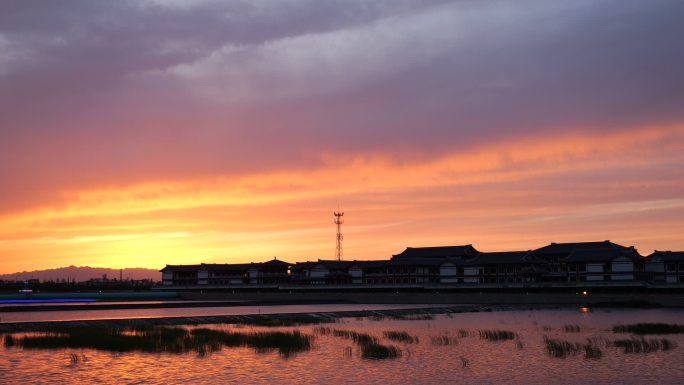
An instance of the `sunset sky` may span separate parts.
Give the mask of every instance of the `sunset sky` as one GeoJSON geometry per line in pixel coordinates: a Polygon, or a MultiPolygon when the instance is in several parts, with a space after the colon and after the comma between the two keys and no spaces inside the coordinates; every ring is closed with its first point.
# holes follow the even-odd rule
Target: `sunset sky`
{"type": "Polygon", "coordinates": [[[472,244],[481,251],[531,249],[551,242],[608,240],[636,247],[643,255],[658,250],[684,250],[684,0],[512,0],[508,1],[342,0],[214,0],[49,1],[9,0],[0,2],[0,273],[74,265],[162,268],[165,264],[228,263],[282,259],[290,262],[333,258],[335,249],[334,209],[344,210],[344,259],[385,259],[409,246],[472,244]]]}

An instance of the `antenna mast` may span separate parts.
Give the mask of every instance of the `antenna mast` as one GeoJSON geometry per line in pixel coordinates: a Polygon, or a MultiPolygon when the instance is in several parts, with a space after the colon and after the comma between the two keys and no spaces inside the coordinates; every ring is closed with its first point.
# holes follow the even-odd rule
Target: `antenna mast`
{"type": "Polygon", "coordinates": [[[342,260],[343,253],[342,246],[343,234],[342,236],[341,225],[345,222],[342,218],[344,212],[338,211],[333,213],[335,217],[334,222],[337,226],[336,243],[335,259],[339,261],[342,260]]]}

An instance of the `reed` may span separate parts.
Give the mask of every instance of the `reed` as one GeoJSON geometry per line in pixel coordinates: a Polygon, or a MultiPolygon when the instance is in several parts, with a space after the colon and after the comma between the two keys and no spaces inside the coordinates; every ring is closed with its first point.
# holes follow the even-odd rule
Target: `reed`
{"type": "Polygon", "coordinates": [[[333,329],[329,327],[314,327],[313,330],[314,334],[321,335],[331,335],[333,329]]]}
{"type": "Polygon", "coordinates": [[[378,343],[377,338],[368,334],[364,333],[360,333],[352,331],[340,330],[334,329],[332,333],[333,337],[334,336],[352,340],[355,343],[361,346],[365,345],[376,344],[378,343]]]}
{"type": "Polygon", "coordinates": [[[13,347],[15,344],[15,340],[13,336],[11,335],[6,335],[4,338],[4,346],[7,347],[13,347]]]}
{"type": "Polygon", "coordinates": [[[360,347],[362,359],[391,359],[401,356],[401,351],[398,347],[382,345],[378,342],[377,338],[369,334],[346,330],[337,329],[333,329],[326,327],[319,327],[314,330],[315,333],[322,335],[331,335],[340,338],[351,340],[360,347]]]}
{"type": "Polygon", "coordinates": [[[84,353],[79,355],[79,354],[73,352],[68,354],[70,365],[70,366],[74,366],[82,362],[86,362],[88,360],[84,353]]]}
{"type": "Polygon", "coordinates": [[[383,334],[384,337],[391,340],[409,344],[419,343],[419,337],[410,335],[408,332],[402,331],[385,331],[383,334]]]}
{"type": "Polygon", "coordinates": [[[584,359],[597,359],[602,357],[602,351],[588,339],[586,344],[555,339],[551,339],[544,335],[544,340],[547,352],[551,357],[560,358],[565,358],[572,355],[576,355],[580,353],[584,353],[584,359]]]}
{"type": "Polygon", "coordinates": [[[86,348],[114,352],[129,352],[134,351],[178,354],[194,351],[201,356],[220,350],[224,347],[251,347],[260,352],[276,350],[285,357],[310,349],[313,336],[303,334],[299,331],[253,332],[229,332],[212,329],[193,329],[157,327],[119,328],[78,328],[74,327],[35,335],[12,337],[9,344],[6,336],[5,346],[27,349],[63,349],[70,348],[81,349],[86,348]]]}
{"type": "Polygon", "coordinates": [[[496,330],[478,330],[480,338],[493,342],[503,341],[508,340],[512,340],[516,338],[517,334],[511,331],[503,330],[496,330]]]}
{"type": "Polygon", "coordinates": [[[566,333],[578,333],[582,330],[581,329],[580,325],[574,324],[565,324],[563,328],[566,333]]]}
{"type": "Polygon", "coordinates": [[[664,338],[660,339],[631,338],[631,339],[614,340],[611,344],[616,347],[622,348],[624,353],[650,353],[660,351],[666,351],[675,347],[675,344],[669,340],[664,338]]]}
{"type": "Polygon", "coordinates": [[[589,343],[587,344],[581,345],[584,350],[584,357],[587,359],[598,359],[602,357],[603,353],[601,349],[595,345],[589,343]]]}
{"type": "Polygon", "coordinates": [[[339,322],[336,318],[307,314],[301,314],[299,315],[290,315],[284,316],[274,315],[269,318],[243,318],[235,321],[231,321],[232,324],[267,327],[281,327],[294,326],[315,325],[339,322]]]}
{"type": "Polygon", "coordinates": [[[383,345],[376,343],[371,343],[373,344],[361,345],[361,352],[362,358],[367,359],[387,359],[398,358],[401,354],[401,350],[394,346],[389,346],[383,345]]]}
{"type": "Polygon", "coordinates": [[[577,354],[581,348],[581,344],[561,340],[551,339],[544,335],[544,340],[548,354],[553,357],[560,358],[566,358],[567,356],[577,354]]]}
{"type": "Polygon", "coordinates": [[[641,335],[654,334],[675,334],[684,333],[684,325],[677,324],[655,323],[637,323],[639,324],[621,325],[616,325],[612,328],[614,333],[629,333],[641,335]]]}
{"type": "Polygon", "coordinates": [[[454,345],[452,346],[458,345],[458,338],[449,336],[450,335],[443,335],[441,336],[437,336],[431,337],[431,341],[432,345],[441,346],[447,346],[454,345]]]}
{"type": "Polygon", "coordinates": [[[432,314],[404,314],[406,315],[396,314],[398,315],[392,315],[387,317],[394,320],[416,321],[417,320],[434,320],[435,316],[432,314]]]}

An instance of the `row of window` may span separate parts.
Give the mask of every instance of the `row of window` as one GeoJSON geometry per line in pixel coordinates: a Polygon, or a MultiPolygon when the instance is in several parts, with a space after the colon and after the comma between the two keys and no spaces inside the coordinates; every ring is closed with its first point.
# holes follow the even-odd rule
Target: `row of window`
{"type": "Polygon", "coordinates": [[[684,263],[678,263],[680,264],[674,263],[667,263],[666,266],[666,271],[671,272],[679,270],[680,271],[684,271],[684,263]]]}

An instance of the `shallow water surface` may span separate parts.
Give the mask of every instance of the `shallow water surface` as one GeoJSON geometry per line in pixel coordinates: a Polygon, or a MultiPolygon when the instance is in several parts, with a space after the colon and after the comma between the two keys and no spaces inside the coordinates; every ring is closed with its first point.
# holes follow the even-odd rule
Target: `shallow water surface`
{"type": "Polygon", "coordinates": [[[309,326],[268,328],[239,325],[203,325],[212,329],[247,333],[265,331],[295,331],[314,336],[312,348],[286,357],[274,350],[257,350],[246,347],[224,347],[212,353],[146,353],[140,352],[118,353],[88,349],[24,350],[14,347],[5,347],[0,350],[0,383],[68,383],[205,384],[228,383],[253,384],[437,384],[457,383],[478,384],[641,384],[645,383],[678,384],[684,382],[684,334],[646,335],[645,339],[666,338],[675,346],[669,350],[646,353],[625,353],[623,349],[611,345],[611,341],[630,338],[630,334],[612,333],[613,325],[645,322],[684,323],[684,312],[676,310],[577,310],[510,311],[437,315],[432,319],[404,320],[385,318],[341,319],[338,323],[309,326]],[[375,337],[380,344],[400,349],[400,357],[387,359],[363,359],[361,346],[352,340],[333,334],[333,330],[368,334],[375,337]],[[543,337],[576,343],[585,343],[590,339],[602,352],[601,358],[585,358],[584,351],[562,358],[552,357],[547,350],[543,337]],[[516,338],[493,341],[481,337],[480,330],[513,332],[516,338]],[[384,336],[387,331],[403,332],[415,339],[412,343],[388,339],[384,336]]]}
{"type": "MultiPolygon", "coordinates": [[[[366,310],[379,310],[400,309],[432,307],[435,305],[425,304],[318,304],[314,305],[294,305],[230,306],[190,307],[165,308],[117,309],[97,309],[60,311],[30,312],[7,312],[3,313],[0,307],[0,321],[7,323],[12,322],[31,322],[120,319],[210,316],[236,315],[296,313],[327,312],[336,312],[366,310]]],[[[197,302],[187,301],[189,305],[197,302]]]]}

